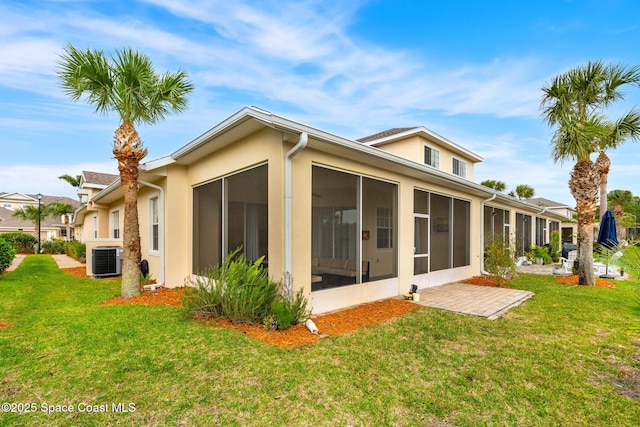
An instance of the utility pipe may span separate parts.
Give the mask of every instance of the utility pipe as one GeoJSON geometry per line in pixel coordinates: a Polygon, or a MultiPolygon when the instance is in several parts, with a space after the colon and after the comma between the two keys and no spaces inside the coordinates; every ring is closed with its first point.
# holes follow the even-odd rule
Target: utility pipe
{"type": "Polygon", "coordinates": [[[292,186],[292,160],[295,155],[306,147],[308,142],[308,136],[307,132],[302,132],[299,137],[299,142],[285,155],[284,170],[284,196],[285,200],[284,213],[284,293],[287,300],[291,301],[293,296],[292,287],[292,277],[291,273],[292,267],[292,186]]]}
{"type": "MultiPolygon", "coordinates": [[[[164,286],[165,276],[165,258],[164,235],[164,192],[163,188],[154,184],[140,180],[139,183],[159,191],[158,204],[158,218],[159,222],[158,227],[158,240],[159,252],[160,268],[159,277],[157,283],[152,285],[146,285],[142,288],[146,290],[154,290],[158,287],[164,286]]],[[[149,239],[153,238],[150,234],[149,239]]]]}

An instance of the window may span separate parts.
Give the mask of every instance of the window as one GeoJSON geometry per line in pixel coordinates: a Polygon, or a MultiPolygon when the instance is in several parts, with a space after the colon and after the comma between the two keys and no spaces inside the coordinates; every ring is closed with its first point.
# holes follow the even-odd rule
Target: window
{"type": "Polygon", "coordinates": [[[268,262],[268,170],[266,164],[233,175],[221,178],[194,188],[193,193],[193,261],[192,270],[195,275],[221,263],[224,256],[239,247],[247,259],[252,262],[264,255],[268,262]]]}
{"type": "Polygon", "coordinates": [[[470,202],[443,195],[434,194],[414,189],[414,274],[421,274],[470,265],[470,202]]]}
{"type": "Polygon", "coordinates": [[[466,162],[463,161],[455,158],[453,158],[452,170],[453,174],[454,174],[463,178],[466,178],[466,162]]]}
{"type": "Polygon", "coordinates": [[[536,229],[535,230],[535,243],[539,246],[543,245],[547,243],[546,235],[547,229],[547,223],[546,219],[536,217],[535,224],[536,229]]]}
{"type": "Polygon", "coordinates": [[[397,184],[318,166],[314,166],[312,173],[312,274],[316,280],[312,285],[312,291],[333,288],[389,278],[397,277],[397,251],[396,236],[397,184]]]}
{"type": "Polygon", "coordinates": [[[424,150],[424,163],[435,168],[439,169],[439,150],[433,148],[425,145],[424,150]]]}
{"type": "Polygon", "coordinates": [[[490,206],[484,206],[484,243],[486,248],[492,240],[492,238],[499,238],[506,242],[509,238],[510,216],[510,211],[490,206]]]}
{"type": "Polygon", "coordinates": [[[158,197],[153,197],[149,199],[150,223],[150,251],[159,251],[159,224],[158,201],[158,197]]]}
{"type": "Polygon", "coordinates": [[[379,207],[376,209],[377,225],[376,233],[377,247],[379,249],[392,249],[392,212],[391,208],[385,207],[379,207]]]}
{"type": "Polygon", "coordinates": [[[97,215],[94,215],[93,218],[93,236],[94,238],[98,238],[98,222],[97,215]]]}
{"type": "Polygon", "coordinates": [[[112,212],[112,236],[115,240],[120,238],[120,230],[119,211],[117,210],[112,212]]]}
{"type": "Polygon", "coordinates": [[[524,256],[525,253],[530,249],[531,245],[532,216],[519,213],[516,213],[516,248],[518,255],[524,256]]]}
{"type": "Polygon", "coordinates": [[[7,203],[3,204],[3,208],[10,209],[11,209],[12,205],[10,204],[5,204],[7,203]]]}

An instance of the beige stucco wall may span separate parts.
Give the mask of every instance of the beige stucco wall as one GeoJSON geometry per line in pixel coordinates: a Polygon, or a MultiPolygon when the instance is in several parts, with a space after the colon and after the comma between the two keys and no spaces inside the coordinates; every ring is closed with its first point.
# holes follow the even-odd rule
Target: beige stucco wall
{"type": "MultiPolygon", "coordinates": [[[[315,150],[310,146],[298,153],[292,160],[292,273],[294,291],[302,287],[310,302],[314,312],[319,313],[404,293],[415,283],[421,288],[443,284],[480,274],[481,267],[483,225],[482,220],[482,198],[457,190],[445,189],[430,182],[403,175],[401,169],[391,166],[389,171],[368,164],[366,157],[339,158],[335,155],[315,150]],[[316,164],[397,184],[398,194],[397,219],[397,277],[360,284],[311,292],[312,204],[312,169],[316,164]],[[470,202],[470,265],[414,276],[414,234],[413,193],[416,188],[470,202]]],[[[155,176],[152,170],[146,178],[162,188],[165,200],[160,207],[160,233],[164,233],[164,272],[161,267],[161,254],[150,251],[149,198],[161,195],[157,189],[142,186],[138,199],[142,252],[143,258],[148,260],[154,278],[159,279],[164,276],[165,287],[181,287],[192,272],[193,187],[262,164],[268,164],[268,192],[269,240],[268,245],[269,273],[275,280],[282,280],[284,269],[284,167],[286,153],[293,147],[294,142],[282,142],[282,132],[267,128],[199,159],[191,165],[170,164],[155,176]]],[[[371,262],[371,275],[375,276],[376,270],[383,270],[391,261],[391,253],[378,252],[375,248],[362,255],[371,262]]],[[[121,202],[102,207],[98,212],[100,232],[108,231],[109,215],[121,202]]],[[[396,146],[398,153],[413,150],[422,153],[423,139],[416,137],[396,146]]],[[[87,270],[91,271],[90,260],[91,248],[100,245],[122,243],[103,240],[93,241],[87,240],[87,270]]],[[[515,208],[493,203],[511,212],[512,231],[515,231],[515,208]]],[[[84,229],[91,228],[92,212],[87,212],[84,229]]],[[[451,161],[441,150],[441,165],[450,165],[451,161]]],[[[363,224],[363,229],[375,230],[375,224],[363,224]]],[[[437,251],[437,241],[432,241],[431,252],[437,251]]],[[[535,212],[524,212],[534,217],[535,212]]]]}
{"type": "Polygon", "coordinates": [[[453,157],[466,162],[466,179],[474,181],[474,162],[464,156],[453,152],[449,149],[433,140],[424,138],[418,135],[414,135],[406,138],[381,145],[378,148],[404,158],[409,159],[418,163],[424,163],[424,149],[425,145],[433,148],[439,151],[439,170],[452,174],[453,166],[453,157]]]}

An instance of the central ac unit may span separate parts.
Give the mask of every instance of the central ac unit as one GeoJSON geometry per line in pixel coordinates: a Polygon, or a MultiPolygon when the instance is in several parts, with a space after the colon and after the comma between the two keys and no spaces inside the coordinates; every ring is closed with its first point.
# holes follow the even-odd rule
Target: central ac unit
{"type": "Polygon", "coordinates": [[[122,264],[123,248],[118,246],[99,246],[92,249],[92,272],[94,277],[104,277],[121,275],[122,271],[122,264]]]}

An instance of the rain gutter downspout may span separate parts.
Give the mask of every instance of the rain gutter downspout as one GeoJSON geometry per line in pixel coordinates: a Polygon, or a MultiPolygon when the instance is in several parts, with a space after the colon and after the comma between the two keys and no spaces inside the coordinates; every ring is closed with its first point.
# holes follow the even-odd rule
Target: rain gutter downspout
{"type": "Polygon", "coordinates": [[[292,287],[292,277],[291,273],[292,267],[292,201],[292,160],[295,155],[306,147],[308,142],[308,136],[307,132],[302,132],[299,137],[299,141],[286,155],[284,165],[284,195],[285,199],[284,214],[284,291],[287,301],[291,301],[293,296],[292,287]]]}
{"type": "Polygon", "coordinates": [[[484,209],[485,203],[493,201],[497,197],[497,193],[494,193],[491,197],[481,202],[481,243],[480,241],[481,247],[480,253],[481,267],[481,275],[490,275],[484,268],[484,242],[485,238],[484,233],[484,209]]]}
{"type": "Polygon", "coordinates": [[[159,222],[158,227],[158,236],[159,258],[160,263],[158,280],[156,284],[146,285],[142,288],[146,290],[150,289],[154,290],[158,287],[163,287],[165,279],[165,259],[164,236],[164,191],[162,187],[140,180],[139,183],[159,191],[158,204],[158,218],[159,222]]]}

